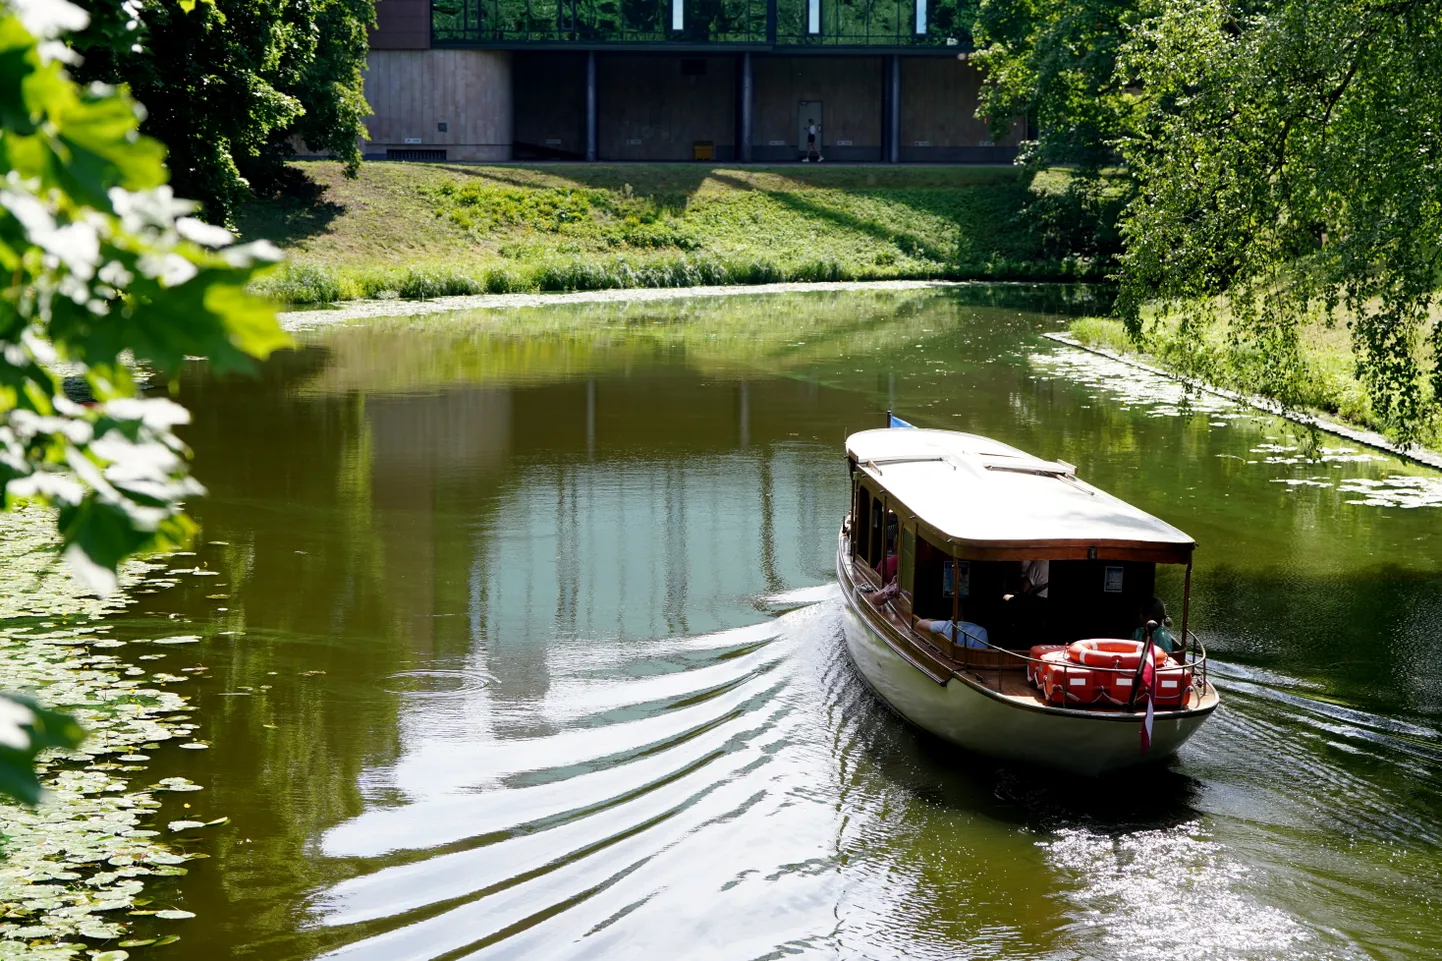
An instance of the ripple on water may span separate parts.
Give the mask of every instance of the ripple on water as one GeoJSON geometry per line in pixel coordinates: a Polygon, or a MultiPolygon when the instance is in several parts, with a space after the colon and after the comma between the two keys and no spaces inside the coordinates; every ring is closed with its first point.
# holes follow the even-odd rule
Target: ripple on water
{"type": "Polygon", "coordinates": [[[597,643],[571,659],[534,708],[539,733],[523,736],[424,740],[412,745],[387,778],[410,803],[374,808],[326,833],[321,844],[326,856],[362,858],[372,869],[318,893],[310,909],[319,925],[349,929],[347,957],[424,958],[492,949],[517,957],[530,945],[554,953],[564,945],[584,943],[588,952],[619,948],[632,957],[649,924],[666,932],[654,949],[675,944],[677,926],[695,925],[698,938],[715,921],[717,890],[736,905],[763,905],[770,920],[745,933],[760,953],[817,936],[813,913],[779,911],[787,888],[813,889],[814,865],[830,876],[829,814],[795,802],[805,787],[787,756],[809,736],[789,688],[796,636],[836,630],[832,611],[813,605],[760,625],[693,638],[674,638],[629,645],[634,660],[671,657],[680,668],[659,674],[627,676],[625,659],[613,644],[597,643]],[[608,679],[595,676],[599,664],[611,669],[608,679]]]}
{"type": "Polygon", "coordinates": [[[387,693],[419,698],[462,698],[470,696],[493,680],[490,676],[481,672],[461,670],[431,669],[399,672],[384,679],[384,689],[387,693]]]}

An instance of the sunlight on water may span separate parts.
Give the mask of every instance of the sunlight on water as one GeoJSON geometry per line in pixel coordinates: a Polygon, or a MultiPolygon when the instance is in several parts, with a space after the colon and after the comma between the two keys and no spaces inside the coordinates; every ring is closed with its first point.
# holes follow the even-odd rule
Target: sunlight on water
{"type": "Polygon", "coordinates": [[[1049,860],[1078,886],[1064,896],[1074,904],[1071,926],[1084,942],[1093,941],[1096,955],[1120,959],[1150,959],[1180,956],[1210,959],[1272,957],[1307,952],[1308,932],[1292,918],[1245,892],[1250,871],[1229,857],[1223,846],[1205,838],[1196,822],[1161,831],[1139,831],[1114,838],[1079,829],[1063,830],[1055,840],[1039,842],[1049,860]]]}

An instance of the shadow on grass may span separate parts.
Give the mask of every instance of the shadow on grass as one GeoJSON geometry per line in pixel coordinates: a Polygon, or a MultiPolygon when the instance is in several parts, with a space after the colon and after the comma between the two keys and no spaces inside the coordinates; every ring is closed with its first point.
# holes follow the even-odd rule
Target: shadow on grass
{"type": "Polygon", "coordinates": [[[300,241],[326,232],[332,223],[345,212],[346,207],[325,198],[326,186],[315,181],[303,171],[292,166],[287,167],[276,190],[268,195],[258,197],[241,208],[236,215],[237,226],[242,239],[266,238],[283,247],[289,247],[300,241]]]}
{"type": "MultiPolygon", "coordinates": [[[[1027,188],[1019,183],[1014,190],[1002,190],[999,196],[976,195],[965,205],[956,203],[956,192],[976,186],[968,184],[932,190],[906,191],[905,197],[897,190],[888,190],[887,199],[922,213],[951,222],[955,227],[951,237],[939,238],[917,231],[899,230],[892,226],[858,216],[792,190],[762,190],[767,196],[805,216],[826,221],[840,228],[865,234],[880,241],[892,243],[905,253],[950,266],[959,265],[968,235],[981,225],[964,222],[963,212],[970,213],[975,220],[978,206],[986,208],[984,213],[992,216],[996,236],[1008,235],[1014,227],[1025,202],[1027,188]]],[[[712,176],[719,181],[741,189],[760,189],[728,172],[713,171],[712,176]]],[[[996,193],[999,188],[994,187],[987,190],[988,195],[996,193]]],[[[1016,251],[1012,256],[1029,252],[1016,251]]]]}

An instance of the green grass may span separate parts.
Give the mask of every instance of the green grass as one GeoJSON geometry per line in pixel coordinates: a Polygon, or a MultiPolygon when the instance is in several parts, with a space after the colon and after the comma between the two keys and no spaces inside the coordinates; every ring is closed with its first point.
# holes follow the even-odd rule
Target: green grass
{"type": "MultiPolygon", "coordinates": [[[[1077,318],[1069,325],[1069,333],[1081,343],[1144,359],[1162,368],[1229,389],[1282,402],[1288,406],[1397,438],[1395,432],[1372,407],[1366,387],[1356,377],[1357,366],[1345,322],[1325,323],[1321,317],[1311,318],[1300,326],[1299,364],[1280,385],[1255,347],[1231,336],[1225,315],[1186,338],[1179,333],[1176,319],[1151,325],[1140,342],[1131,338],[1121,321],[1096,317],[1077,318]]],[[[1442,449],[1442,426],[1434,417],[1413,440],[1432,450],[1442,449]]],[[[1430,393],[1428,385],[1419,383],[1418,390],[1430,393]]]]}
{"type": "Polygon", "coordinates": [[[392,163],[367,163],[356,180],[346,180],[334,162],[296,163],[298,189],[287,196],[253,203],[239,217],[243,237],[275,239],[290,254],[289,262],[260,282],[257,289],[290,305],[376,297],[422,298],[456,294],[834,280],[911,279],[1098,280],[1106,266],[1062,250],[1024,210],[1037,193],[1059,192],[1066,180],[1053,176],[1030,184],[1019,170],[1003,167],[888,167],[734,168],[694,164],[627,166],[471,166],[392,163]]]}

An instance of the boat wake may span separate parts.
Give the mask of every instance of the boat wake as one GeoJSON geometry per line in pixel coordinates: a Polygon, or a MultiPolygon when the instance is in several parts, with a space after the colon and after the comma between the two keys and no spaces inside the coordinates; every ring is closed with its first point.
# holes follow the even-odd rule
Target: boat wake
{"type": "MultiPolygon", "coordinates": [[[[1216,670],[1227,704],[1172,765],[1096,783],[987,762],[919,734],[878,705],[842,654],[839,596],[829,588],[755,602],[785,613],[756,625],[693,637],[577,644],[552,649],[546,689],[510,700],[484,670],[441,681],[427,675],[408,681],[403,756],[363,777],[368,809],[322,835],[318,852],[348,878],[315,893],[307,909],[311,932],[332,956],[391,961],[468,957],[627,958],[895,957],[1345,958],[1376,950],[1364,904],[1410,878],[1437,893],[1438,822],[1403,818],[1385,772],[1336,764],[1332,751],[1387,767],[1442,769],[1423,732],[1308,699],[1305,686],[1224,664],[1216,670]],[[1323,863],[1298,863],[1296,836],[1329,833],[1371,846],[1408,838],[1416,853],[1379,882],[1373,862],[1308,836],[1308,849],[1333,851],[1323,863]],[[1284,716],[1310,710],[1303,739],[1284,716]],[[1345,906],[1346,915],[1316,916],[1317,905],[1345,906]]],[[[1419,924],[1418,945],[1438,932],[1419,924]]]]}

